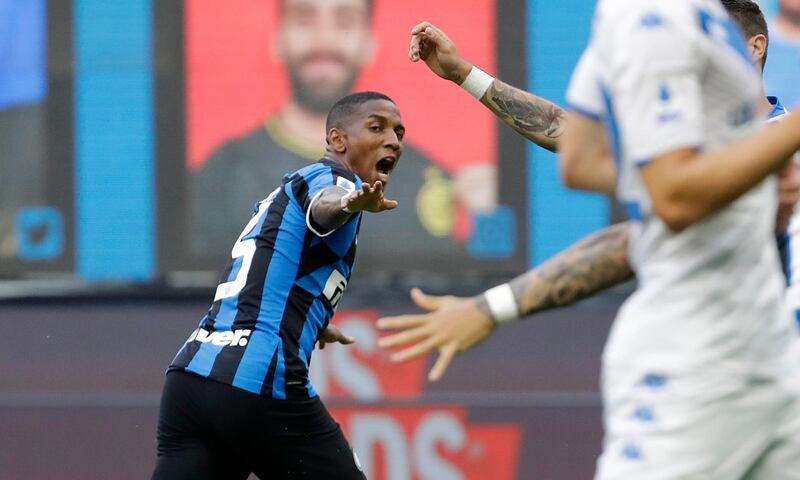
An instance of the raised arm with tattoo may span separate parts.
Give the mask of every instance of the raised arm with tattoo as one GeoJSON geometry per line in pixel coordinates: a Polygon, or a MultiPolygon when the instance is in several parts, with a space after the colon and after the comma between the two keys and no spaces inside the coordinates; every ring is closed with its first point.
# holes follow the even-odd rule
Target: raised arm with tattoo
{"type": "Polygon", "coordinates": [[[489,290],[473,298],[428,295],[415,288],[411,293],[412,301],[429,313],[381,318],[378,323],[379,329],[399,332],[379,339],[379,345],[384,348],[407,347],[391,356],[394,361],[405,361],[438,349],[440,355],[428,376],[429,380],[436,381],[442,377],[455,355],[470,349],[490,335],[501,319],[508,321],[510,316],[522,316],[569,305],[633,277],[633,273],[628,263],[628,224],[616,224],[578,242],[540,266],[521,275],[509,283],[489,290]],[[510,300],[513,304],[501,304],[510,300]],[[514,311],[515,315],[509,315],[509,311],[514,311]]]}
{"type": "MultiPolygon", "coordinates": [[[[509,85],[494,78],[479,100],[508,125],[525,137],[536,144],[551,151],[556,151],[559,138],[563,132],[565,111],[557,105],[533,94],[509,85]]],[[[413,28],[409,57],[414,62],[423,60],[432,71],[442,78],[452,81],[459,85],[463,85],[474,66],[460,56],[454,44],[444,32],[428,22],[422,22],[413,28]]]]}

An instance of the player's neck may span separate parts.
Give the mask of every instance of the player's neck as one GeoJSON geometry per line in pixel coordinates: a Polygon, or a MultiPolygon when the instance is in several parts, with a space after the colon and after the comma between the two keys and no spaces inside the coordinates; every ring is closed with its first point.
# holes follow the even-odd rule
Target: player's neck
{"type": "Polygon", "coordinates": [[[769,116],[772,111],[774,107],[773,106],[766,97],[762,87],[760,99],[760,103],[759,110],[762,114],[762,116],[769,116]]]}
{"type": "Polygon", "coordinates": [[[344,156],[334,151],[332,146],[327,145],[325,150],[324,159],[335,162],[341,165],[346,169],[350,171],[353,171],[348,162],[344,157],[344,156]]]}
{"type": "Polygon", "coordinates": [[[800,17],[796,18],[790,15],[782,14],[776,17],[774,24],[781,36],[791,41],[800,41],[800,17]]]}
{"type": "Polygon", "coordinates": [[[285,134],[295,141],[320,147],[324,144],[326,115],[308,111],[303,109],[294,102],[290,102],[279,113],[278,118],[285,134]]]}

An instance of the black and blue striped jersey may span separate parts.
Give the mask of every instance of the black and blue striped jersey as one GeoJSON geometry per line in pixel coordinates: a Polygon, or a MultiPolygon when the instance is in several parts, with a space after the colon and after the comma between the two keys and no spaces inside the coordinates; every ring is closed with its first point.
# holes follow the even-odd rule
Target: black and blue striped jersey
{"type": "Polygon", "coordinates": [[[232,248],[231,258],[210,309],[173,360],[169,370],[184,370],[258,394],[279,399],[299,399],[317,396],[307,377],[311,355],[319,335],[328,323],[347,285],[353,266],[361,214],[355,214],[343,225],[334,231],[324,232],[311,218],[309,207],[316,196],[326,188],[336,184],[349,191],[361,187],[361,179],[336,162],[322,160],[283,177],[282,185],[255,206],[255,212],[232,248]]]}

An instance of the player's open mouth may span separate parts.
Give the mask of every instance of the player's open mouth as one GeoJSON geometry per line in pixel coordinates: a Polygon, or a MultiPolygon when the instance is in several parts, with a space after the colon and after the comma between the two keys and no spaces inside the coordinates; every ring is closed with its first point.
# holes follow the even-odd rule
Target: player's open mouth
{"type": "Polygon", "coordinates": [[[377,162],[376,166],[376,170],[381,174],[388,175],[393,169],[396,162],[396,159],[392,157],[384,157],[377,162]]]}

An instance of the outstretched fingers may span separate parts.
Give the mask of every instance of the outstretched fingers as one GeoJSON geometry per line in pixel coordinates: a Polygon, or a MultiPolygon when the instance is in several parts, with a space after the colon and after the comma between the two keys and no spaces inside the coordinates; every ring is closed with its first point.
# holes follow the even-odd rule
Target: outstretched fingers
{"type": "Polygon", "coordinates": [[[423,315],[399,315],[401,316],[386,317],[379,319],[377,325],[380,330],[403,330],[420,326],[426,322],[426,317],[423,315]]]}
{"type": "Polygon", "coordinates": [[[425,325],[411,329],[385,337],[379,339],[378,344],[380,348],[393,348],[407,345],[427,338],[435,333],[425,325]]]}
{"type": "Polygon", "coordinates": [[[429,337],[418,343],[410,347],[396,353],[391,356],[392,361],[397,362],[404,362],[419,357],[437,349],[440,339],[439,337],[434,335],[429,337]]]}
{"type": "Polygon", "coordinates": [[[451,343],[442,348],[438,357],[428,376],[429,381],[435,382],[442,378],[458,351],[455,343],[451,343]]]}
{"type": "Polygon", "coordinates": [[[417,306],[427,311],[434,311],[439,309],[442,303],[444,297],[425,294],[418,288],[413,288],[410,293],[411,299],[417,306]]]}
{"type": "Polygon", "coordinates": [[[397,208],[399,204],[397,200],[392,200],[384,199],[383,204],[384,209],[387,210],[391,210],[397,208]]]}

